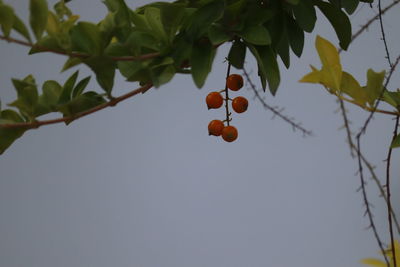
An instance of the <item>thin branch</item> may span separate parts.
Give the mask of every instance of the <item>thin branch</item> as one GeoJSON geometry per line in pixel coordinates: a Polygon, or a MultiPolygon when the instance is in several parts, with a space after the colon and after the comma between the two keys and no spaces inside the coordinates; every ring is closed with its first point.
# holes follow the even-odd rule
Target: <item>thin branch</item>
{"type": "MultiPolygon", "coordinates": [[[[344,122],[344,126],[346,130],[347,136],[348,141],[352,157],[354,152],[358,154],[358,151],[356,145],[354,144],[351,132],[350,125],[344,103],[342,99],[338,98],[342,115],[344,122]]],[[[383,186],[377,176],[375,172],[374,167],[365,157],[360,151],[360,155],[362,163],[366,166],[371,175],[372,180],[375,182],[379,190],[380,194],[383,198],[386,204],[389,202],[384,189],[383,186]]],[[[390,210],[392,218],[396,227],[398,233],[400,234],[400,225],[394,212],[393,208],[391,206],[390,210]]]]}
{"type": "MultiPolygon", "coordinates": [[[[362,153],[360,153],[362,162],[363,162],[368,169],[369,173],[370,172],[372,180],[375,182],[379,190],[380,194],[383,198],[386,204],[388,201],[388,200],[384,189],[374,170],[375,169],[373,165],[368,161],[362,153]]],[[[400,225],[395,214],[393,209],[391,207],[391,210],[392,218],[394,222],[398,232],[400,235],[400,225]]],[[[357,147],[356,147],[353,142],[352,148],[357,154],[357,147]]]]}
{"type": "Polygon", "coordinates": [[[355,156],[353,152],[352,146],[354,145],[353,142],[351,134],[350,124],[348,119],[347,114],[345,107],[344,102],[341,98],[338,97],[338,100],[340,104],[340,108],[341,110],[344,123],[344,126],[346,130],[347,138],[350,149],[350,153],[352,158],[356,157],[355,156]]]}
{"type": "MultiPolygon", "coordinates": [[[[51,49],[35,44],[28,42],[1,35],[0,34],[0,39],[9,42],[33,48],[37,48],[43,52],[48,52],[56,54],[63,55],[71,57],[85,59],[91,57],[91,55],[75,52],[68,52],[51,49]]],[[[132,56],[114,57],[110,57],[112,60],[117,61],[136,61],[145,60],[153,58],[160,56],[160,53],[156,52],[152,53],[150,53],[139,56],[132,56]]]]}
{"type": "MultiPolygon", "coordinates": [[[[378,19],[380,15],[378,13],[377,15],[373,17],[364,24],[352,37],[350,43],[351,43],[363,33],[370,25],[371,24],[378,19]]],[[[385,14],[386,12],[399,3],[400,3],[400,0],[396,0],[381,10],[381,15],[385,14]]],[[[339,53],[343,51],[342,50],[340,47],[339,52],[339,53]]]]}
{"type": "Polygon", "coordinates": [[[251,80],[249,75],[245,68],[243,68],[243,72],[245,77],[254,93],[256,98],[260,101],[264,108],[271,111],[273,114],[282,119],[291,125],[294,130],[296,129],[301,131],[302,132],[304,136],[313,136],[312,131],[308,130],[303,127],[298,123],[294,122],[293,119],[290,118],[285,115],[282,114],[278,109],[271,106],[267,104],[263,98],[261,97],[254,84],[251,80]]]}
{"type": "Polygon", "coordinates": [[[231,64],[228,60],[227,75],[226,73],[225,90],[224,88],[225,94],[225,101],[226,117],[226,121],[228,127],[230,124],[230,120],[229,103],[229,96],[228,89],[227,80],[230,74],[231,66],[231,64]]]}
{"type": "Polygon", "coordinates": [[[368,200],[367,194],[365,186],[365,182],[363,174],[363,167],[361,159],[360,140],[360,136],[357,136],[357,147],[356,147],[358,158],[358,164],[361,187],[363,198],[364,204],[366,208],[366,215],[368,215],[371,229],[372,228],[375,238],[382,253],[384,257],[386,263],[388,267],[390,266],[389,261],[386,254],[385,255],[385,250],[383,244],[379,235],[373,219],[373,217],[368,200]]]}
{"type": "MultiPolygon", "coordinates": [[[[388,215],[389,229],[391,244],[392,253],[393,261],[393,267],[397,267],[395,246],[393,230],[392,219],[392,212],[391,214],[392,207],[391,203],[390,178],[390,165],[391,161],[392,147],[390,147],[388,153],[386,165],[386,177],[387,197],[387,203],[388,215]]],[[[396,118],[392,141],[393,142],[397,136],[398,129],[399,123],[399,116],[396,117],[396,118]]]]}
{"type": "Polygon", "coordinates": [[[380,25],[381,32],[382,36],[382,40],[384,44],[386,56],[387,59],[390,67],[391,69],[393,66],[393,65],[391,61],[388,46],[387,44],[385,32],[383,24],[382,15],[381,0],[379,0],[378,3],[378,8],[379,12],[378,13],[380,25]]]}
{"type": "Polygon", "coordinates": [[[144,93],[148,90],[154,85],[151,84],[147,84],[143,86],[130,92],[118,97],[114,98],[107,102],[99,105],[88,110],[78,113],[74,115],[56,119],[40,121],[28,122],[22,123],[4,124],[0,124],[0,129],[3,128],[7,129],[14,128],[22,128],[29,129],[38,128],[44,125],[48,125],[53,124],[65,122],[65,123],[69,123],[80,118],[101,110],[105,108],[117,105],[118,103],[127,99],[135,95],[140,93],[144,93]]]}
{"type": "Polygon", "coordinates": [[[337,94],[336,96],[341,100],[351,103],[360,107],[365,110],[372,112],[380,113],[384,114],[391,115],[395,116],[400,115],[400,112],[392,111],[382,110],[362,105],[353,100],[347,98],[337,94]]]}

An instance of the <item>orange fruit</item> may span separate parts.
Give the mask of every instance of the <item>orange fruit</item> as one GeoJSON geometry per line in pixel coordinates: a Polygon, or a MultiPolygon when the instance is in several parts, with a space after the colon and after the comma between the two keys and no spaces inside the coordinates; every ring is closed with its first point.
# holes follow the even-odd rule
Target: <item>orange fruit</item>
{"type": "Polygon", "coordinates": [[[208,109],[217,109],[221,107],[223,103],[223,98],[219,92],[212,92],[208,94],[206,98],[206,102],[208,107],[208,109]]]}
{"type": "Polygon", "coordinates": [[[226,81],[227,87],[233,91],[237,91],[243,87],[243,79],[241,75],[236,74],[232,74],[228,76],[226,81]]]}
{"type": "Polygon", "coordinates": [[[227,126],[223,128],[222,133],[222,137],[225,141],[230,142],[232,142],[236,140],[238,136],[238,132],[236,128],[233,126],[227,126]]]}
{"type": "Polygon", "coordinates": [[[209,123],[208,128],[209,135],[220,136],[224,127],[224,123],[220,120],[213,120],[209,123]]]}
{"type": "Polygon", "coordinates": [[[232,107],[234,111],[238,113],[242,113],[246,111],[248,107],[248,100],[244,97],[240,96],[235,98],[234,98],[232,102],[232,107]]]}

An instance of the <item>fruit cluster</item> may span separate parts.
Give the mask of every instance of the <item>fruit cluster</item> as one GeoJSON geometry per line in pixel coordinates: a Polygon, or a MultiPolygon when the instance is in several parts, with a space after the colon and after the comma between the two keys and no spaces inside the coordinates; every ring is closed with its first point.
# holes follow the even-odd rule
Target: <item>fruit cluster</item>
{"type": "Polygon", "coordinates": [[[232,99],[229,98],[228,89],[233,91],[237,91],[243,87],[243,79],[241,75],[235,74],[227,76],[225,89],[218,92],[216,91],[209,93],[206,98],[206,102],[209,109],[216,109],[221,108],[225,100],[226,114],[226,119],[222,121],[220,120],[213,120],[209,123],[208,128],[209,135],[220,136],[227,142],[232,142],[236,140],[238,136],[238,132],[236,127],[230,125],[231,120],[230,115],[228,101],[232,101],[232,109],[237,113],[242,113],[246,111],[248,107],[248,101],[245,97],[239,96],[232,99]],[[220,94],[225,92],[225,98],[220,94]]]}

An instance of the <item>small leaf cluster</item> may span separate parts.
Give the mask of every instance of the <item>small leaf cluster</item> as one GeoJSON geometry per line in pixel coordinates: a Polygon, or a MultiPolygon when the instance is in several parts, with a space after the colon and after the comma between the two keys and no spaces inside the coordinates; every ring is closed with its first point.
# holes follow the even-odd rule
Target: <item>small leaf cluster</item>
{"type": "MultiPolygon", "coordinates": [[[[59,112],[65,117],[71,117],[71,121],[66,121],[67,124],[73,120],[73,115],[92,108],[106,102],[104,96],[94,91],[84,91],[90,80],[90,76],[78,81],[78,70],[61,86],[57,81],[51,80],[45,81],[42,86],[42,93],[40,94],[33,76],[29,75],[23,79],[11,79],[17,93],[18,99],[7,105],[17,108],[18,112],[11,109],[6,109],[2,110],[0,104],[0,124],[7,124],[35,122],[37,117],[54,112],[59,112]]],[[[4,128],[0,127],[0,155],[13,143],[15,139],[19,138],[28,128],[23,127],[19,128],[4,128]]]]}
{"type": "MultiPolygon", "coordinates": [[[[341,99],[350,102],[368,110],[375,110],[376,101],[383,101],[392,106],[400,113],[400,91],[389,91],[384,87],[385,71],[380,72],[376,72],[369,68],[366,75],[367,80],[366,85],[362,86],[360,84],[351,74],[343,70],[338,51],[334,45],[327,40],[319,36],[317,36],[315,43],[316,49],[320,58],[322,65],[320,70],[311,65],[312,71],[303,77],[300,82],[321,84],[332,94],[336,95],[341,99]],[[343,95],[348,95],[350,99],[343,97],[343,95]]],[[[392,142],[392,147],[400,147],[400,135],[392,142]]]]}

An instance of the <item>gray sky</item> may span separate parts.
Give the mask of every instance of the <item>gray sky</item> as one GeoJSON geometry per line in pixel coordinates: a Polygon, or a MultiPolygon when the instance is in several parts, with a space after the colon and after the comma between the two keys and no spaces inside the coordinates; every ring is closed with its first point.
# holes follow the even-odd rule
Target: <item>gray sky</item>
{"type": "MultiPolygon", "coordinates": [[[[204,100],[208,92],[223,89],[226,66],[223,62],[228,46],[221,47],[205,86],[198,91],[190,76],[178,75],[168,84],[128,100],[119,105],[76,121],[70,125],[53,125],[29,131],[0,157],[0,267],[11,267],[184,267],[252,267],[271,266],[280,267],[297,266],[352,267],[361,266],[359,259],[366,257],[378,257],[378,248],[365,218],[356,170],[356,162],[351,159],[340,116],[335,98],[325,92],[321,86],[297,83],[309,70],[308,64],[320,66],[314,46],[315,32],[337,44],[335,33],[325,19],[319,19],[314,34],[307,34],[304,53],[300,60],[292,56],[291,70],[281,69],[282,83],[276,97],[265,93],[267,103],[285,108],[284,113],[293,117],[315,133],[313,137],[303,138],[300,132],[293,132],[290,126],[263,109],[250,90],[243,89],[235,94],[247,97],[250,103],[248,112],[234,115],[232,123],[239,129],[239,140],[229,144],[206,134],[209,120],[225,117],[222,110],[208,111],[204,100]]],[[[40,84],[49,79],[63,81],[75,70],[59,75],[65,58],[57,55],[42,54],[27,56],[28,49],[1,41],[0,45],[1,83],[0,97],[5,104],[16,98],[9,78],[22,78],[32,73],[40,84]]],[[[377,22],[352,45],[349,52],[342,54],[342,65],[363,84],[368,67],[378,71],[387,68],[377,22]]],[[[384,163],[393,125],[391,118],[376,115],[363,142],[363,150],[382,178],[384,173],[384,163]]],[[[98,1],[72,1],[71,8],[85,20],[97,21],[104,16],[107,9],[98,1]]],[[[399,31],[396,7],[384,18],[392,57],[399,55],[399,31]]],[[[371,180],[368,185],[374,213],[381,233],[387,239],[385,206],[371,180]]],[[[393,157],[393,191],[397,214],[399,214],[399,151],[395,150],[393,157]]],[[[355,107],[348,106],[354,131],[358,129],[368,114],[355,107]]],[[[366,5],[353,17],[355,29],[375,13],[366,5]]],[[[114,90],[120,94],[135,88],[135,84],[126,83],[118,76],[114,90]]],[[[22,17],[27,18],[28,1],[4,1],[11,3],[22,17]]],[[[248,55],[247,68],[256,72],[254,60],[248,55]]],[[[389,89],[394,90],[400,79],[397,72],[389,89]]],[[[131,8],[151,1],[131,1],[131,8]]],[[[85,67],[81,67],[81,78],[90,73],[85,67]]],[[[88,88],[99,89],[93,78],[88,88]]]]}

